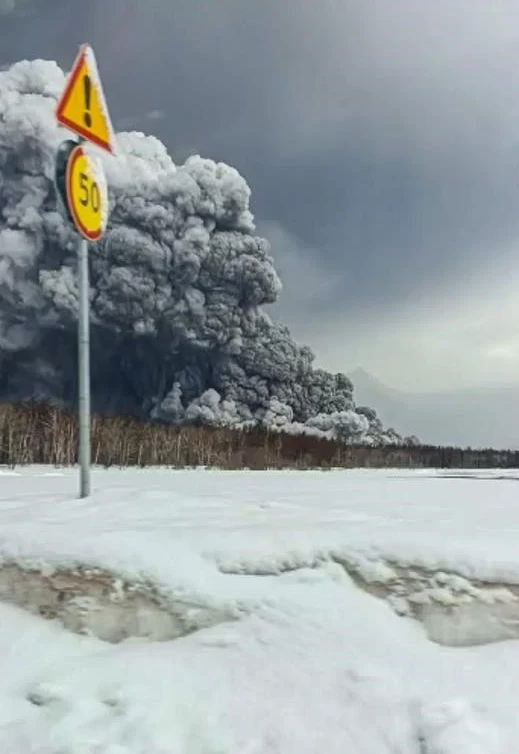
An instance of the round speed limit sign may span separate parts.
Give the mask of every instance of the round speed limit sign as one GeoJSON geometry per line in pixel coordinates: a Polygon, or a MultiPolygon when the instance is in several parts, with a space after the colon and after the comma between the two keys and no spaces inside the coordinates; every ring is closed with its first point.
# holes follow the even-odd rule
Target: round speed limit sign
{"type": "Polygon", "coordinates": [[[108,193],[106,180],[103,167],[100,159],[86,152],[84,147],[80,145],[72,150],[68,159],[66,173],[66,198],[71,217],[78,232],[87,240],[96,241],[102,237],[106,229],[108,218],[108,193]]]}

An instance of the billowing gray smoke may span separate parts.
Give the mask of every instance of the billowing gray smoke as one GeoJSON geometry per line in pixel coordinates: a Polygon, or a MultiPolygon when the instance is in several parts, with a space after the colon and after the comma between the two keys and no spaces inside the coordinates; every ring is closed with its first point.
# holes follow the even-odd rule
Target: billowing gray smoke
{"type": "MultiPolygon", "coordinates": [[[[159,140],[136,133],[118,134],[118,158],[105,158],[112,210],[109,229],[103,241],[91,251],[92,391],[94,409],[103,412],[122,412],[179,423],[198,422],[236,426],[256,422],[293,431],[321,432],[348,440],[389,442],[398,440],[396,433],[384,431],[373,410],[355,408],[349,379],[313,368],[312,351],[295,343],[286,327],[272,322],[262,307],[277,300],[282,288],[265,240],[254,235],[254,223],[249,207],[250,190],[234,168],[195,156],[176,167],[159,140]]],[[[72,406],[76,399],[76,341],[77,299],[74,234],[58,211],[53,184],[56,149],[66,135],[55,126],[54,105],[64,85],[64,74],[54,62],[38,61],[19,63],[0,74],[0,399],[53,399],[72,406]]]]}

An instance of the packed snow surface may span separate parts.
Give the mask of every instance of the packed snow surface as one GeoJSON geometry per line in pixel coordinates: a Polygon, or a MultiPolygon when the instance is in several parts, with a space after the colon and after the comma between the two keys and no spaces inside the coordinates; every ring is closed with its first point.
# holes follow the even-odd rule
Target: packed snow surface
{"type": "Polygon", "coordinates": [[[32,468],[0,472],[0,572],[44,574],[44,578],[109,573],[121,581],[154,590],[163,609],[180,604],[192,612],[190,630],[162,642],[131,638],[115,643],[77,634],[7,602],[0,602],[0,749],[3,754],[234,754],[346,752],[353,754],[510,754],[518,749],[519,723],[516,696],[519,679],[519,644],[512,640],[475,647],[446,647],[430,641],[421,622],[396,613],[391,585],[422,581],[424,597],[447,609],[492,587],[503,604],[513,603],[519,576],[519,557],[515,545],[519,523],[519,472],[481,472],[456,476],[432,472],[239,472],[147,470],[95,470],[91,500],[76,500],[77,471],[32,468]]]}
{"type": "Polygon", "coordinates": [[[34,469],[0,472],[0,557],[44,557],[56,564],[73,560],[123,571],[133,577],[141,575],[170,587],[173,562],[177,573],[180,566],[176,547],[217,564],[224,571],[267,574],[314,564],[333,553],[372,567],[383,559],[438,571],[449,569],[464,577],[519,585],[519,558],[516,547],[519,534],[519,471],[440,472],[422,471],[304,471],[268,472],[192,470],[96,470],[93,474],[93,496],[86,502],[77,499],[77,471],[34,469]]]}

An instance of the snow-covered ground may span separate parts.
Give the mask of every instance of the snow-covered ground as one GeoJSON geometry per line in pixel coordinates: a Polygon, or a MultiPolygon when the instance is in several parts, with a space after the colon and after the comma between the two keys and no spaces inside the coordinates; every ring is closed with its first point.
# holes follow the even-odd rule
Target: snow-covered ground
{"type": "Polygon", "coordinates": [[[258,472],[95,470],[91,500],[76,500],[77,471],[34,468],[0,472],[0,752],[4,754],[293,754],[344,752],[355,754],[510,754],[518,749],[519,642],[512,640],[480,646],[443,646],[428,639],[452,638],[449,621],[462,614],[456,630],[471,634],[465,644],[518,635],[519,555],[516,545],[519,523],[519,472],[479,472],[458,476],[430,471],[258,472]],[[46,620],[16,606],[41,608],[56,621],[46,620]],[[474,625],[493,615],[479,637],[474,636],[474,625]],[[89,629],[93,636],[81,636],[62,626],[89,629]]]}

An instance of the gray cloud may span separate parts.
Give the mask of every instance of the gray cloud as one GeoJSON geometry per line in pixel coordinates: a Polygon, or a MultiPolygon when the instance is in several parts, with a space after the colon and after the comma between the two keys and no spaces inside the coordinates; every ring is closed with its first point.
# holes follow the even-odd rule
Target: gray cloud
{"type": "MultiPolygon", "coordinates": [[[[134,413],[176,423],[190,421],[238,426],[258,424],[357,440],[388,442],[399,439],[394,433],[384,431],[374,412],[356,411],[350,381],[342,374],[331,374],[313,367],[313,352],[295,342],[286,327],[271,320],[264,307],[277,301],[281,287],[267,241],[257,234],[249,205],[251,189],[236,169],[193,155],[183,165],[174,164],[160,140],[138,133],[118,133],[116,158],[105,158],[113,208],[106,236],[91,249],[92,394],[95,409],[134,413]]],[[[19,62],[0,76],[0,396],[6,399],[49,398],[69,404],[75,402],[75,348],[78,306],[74,233],[57,211],[54,183],[55,155],[64,134],[55,124],[54,107],[66,79],[56,63],[39,60],[19,62]]]]}
{"type": "MultiPolygon", "coordinates": [[[[335,284],[327,305],[314,312],[315,296],[310,292],[306,305],[296,277],[284,280],[289,318],[299,321],[305,308],[312,313],[306,328],[321,352],[323,328],[340,321],[342,329],[321,359],[335,364],[334,350],[343,352],[344,368],[350,368],[361,338],[368,353],[378,347],[380,320],[404,321],[406,311],[413,309],[413,325],[420,320],[423,300],[438,300],[437,314],[454,320],[457,298],[477,299],[473,281],[492,273],[499,260],[512,275],[518,231],[516,204],[519,157],[517,129],[519,34],[516,23],[519,1],[438,0],[432,4],[413,0],[324,0],[320,3],[302,0],[296,4],[245,0],[197,1],[151,0],[147,4],[130,0],[92,0],[72,9],[67,0],[32,1],[33,24],[14,17],[0,29],[3,54],[9,61],[24,57],[58,57],[60,64],[69,66],[78,44],[87,38],[96,48],[115,121],[132,118],[132,127],[155,131],[178,161],[196,150],[234,164],[246,175],[253,191],[253,208],[259,219],[299,244],[302,256],[328,271],[335,284]],[[149,121],[145,116],[154,110],[167,113],[164,119],[149,121]]],[[[413,358],[396,373],[387,350],[379,370],[401,378],[429,359],[414,328],[403,324],[400,336],[412,345],[413,358]]],[[[468,359],[462,343],[458,351],[460,364],[472,363],[475,380],[485,360],[468,359]]],[[[486,292],[498,308],[503,281],[494,275],[494,286],[486,292]]],[[[439,353],[434,371],[438,382],[450,368],[439,353]]]]}
{"type": "Polygon", "coordinates": [[[14,9],[15,5],[15,0],[0,0],[0,15],[9,13],[14,9]]]}
{"type": "MultiPolygon", "coordinates": [[[[32,11],[35,4],[33,0],[0,0],[0,16],[6,16],[9,14],[15,14],[19,16],[23,16],[32,11]]],[[[39,5],[42,7],[46,8],[48,3],[52,0],[40,0],[39,5]]]]}

